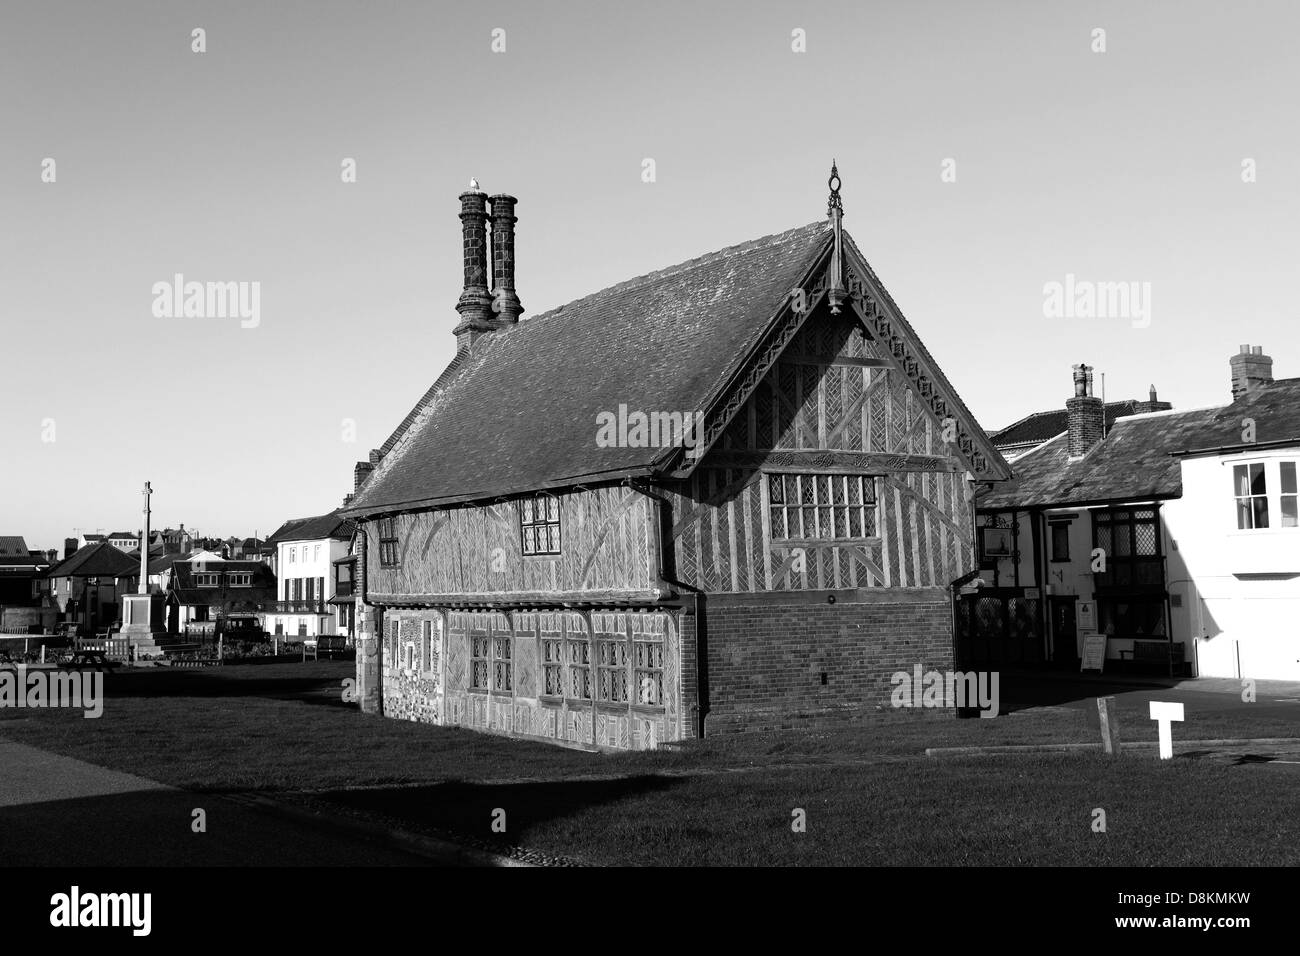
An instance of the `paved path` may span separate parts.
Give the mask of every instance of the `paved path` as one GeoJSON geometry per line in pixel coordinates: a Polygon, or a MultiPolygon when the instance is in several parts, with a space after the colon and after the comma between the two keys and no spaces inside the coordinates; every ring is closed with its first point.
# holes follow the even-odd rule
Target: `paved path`
{"type": "Polygon", "coordinates": [[[0,738],[0,857],[7,866],[248,866],[253,865],[376,866],[467,865],[463,855],[455,847],[406,842],[382,832],[326,817],[315,817],[240,796],[189,792],[0,738]],[[192,832],[192,811],[198,807],[206,811],[206,833],[192,832]]]}

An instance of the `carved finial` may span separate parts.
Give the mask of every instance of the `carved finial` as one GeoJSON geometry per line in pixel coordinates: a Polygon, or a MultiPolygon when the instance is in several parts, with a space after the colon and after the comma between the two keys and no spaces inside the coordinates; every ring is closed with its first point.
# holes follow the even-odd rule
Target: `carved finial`
{"type": "Polygon", "coordinates": [[[832,255],[829,269],[828,298],[831,314],[838,314],[847,299],[843,278],[843,245],[842,226],[843,210],[839,193],[841,182],[836,164],[833,159],[831,172],[828,182],[830,193],[827,213],[833,235],[832,255]]]}

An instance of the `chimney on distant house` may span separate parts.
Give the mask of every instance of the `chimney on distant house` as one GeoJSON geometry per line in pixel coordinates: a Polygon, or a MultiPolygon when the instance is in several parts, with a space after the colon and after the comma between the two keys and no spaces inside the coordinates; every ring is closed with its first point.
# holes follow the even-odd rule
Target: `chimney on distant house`
{"type": "Polygon", "coordinates": [[[64,545],[64,559],[71,557],[78,549],[78,538],[65,538],[64,545]]]}
{"type": "Polygon", "coordinates": [[[1141,414],[1159,411],[1172,410],[1172,403],[1158,401],[1155,386],[1151,385],[1149,391],[1149,401],[1136,403],[1134,407],[1134,414],[1141,414]]]}
{"type": "Polygon", "coordinates": [[[1066,403],[1068,426],[1068,456],[1072,460],[1084,457],[1104,436],[1104,406],[1101,399],[1093,395],[1092,368],[1083,363],[1073,366],[1073,377],[1075,393],[1066,403]]]}
{"type": "Polygon", "coordinates": [[[375,468],[375,463],[368,461],[357,461],[354,467],[354,485],[353,494],[358,493],[375,468]]]}
{"type": "Polygon", "coordinates": [[[493,330],[492,297],[488,289],[487,254],[487,228],[486,193],[478,189],[476,180],[471,180],[471,188],[460,195],[463,245],[463,290],[456,305],[456,310],[460,315],[460,321],[454,329],[458,352],[466,351],[478,337],[493,330]]]}
{"type": "Polygon", "coordinates": [[[1272,357],[1262,354],[1262,347],[1242,344],[1239,349],[1239,353],[1230,357],[1230,364],[1232,380],[1232,396],[1234,401],[1248,393],[1273,382],[1272,367],[1272,357]]]}
{"type": "Polygon", "coordinates": [[[493,296],[492,310],[499,323],[506,326],[516,324],[524,310],[515,290],[515,224],[517,220],[514,214],[517,198],[504,194],[490,196],[491,203],[493,296]]]}
{"type": "Polygon", "coordinates": [[[50,549],[45,553],[49,564],[52,565],[57,563],[57,549],[50,549]]]}

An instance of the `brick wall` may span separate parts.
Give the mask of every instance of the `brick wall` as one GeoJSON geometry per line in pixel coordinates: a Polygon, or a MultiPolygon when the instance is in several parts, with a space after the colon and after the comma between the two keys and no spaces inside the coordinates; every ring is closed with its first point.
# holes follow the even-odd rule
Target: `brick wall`
{"type": "MultiPolygon", "coordinates": [[[[705,723],[705,736],[733,732],[827,725],[863,717],[890,707],[891,675],[898,670],[910,672],[919,663],[925,670],[954,668],[950,601],[944,589],[886,592],[868,602],[804,603],[709,604],[706,618],[709,708],[705,723]]],[[[917,713],[952,716],[952,711],[930,710],[917,713]]]]}

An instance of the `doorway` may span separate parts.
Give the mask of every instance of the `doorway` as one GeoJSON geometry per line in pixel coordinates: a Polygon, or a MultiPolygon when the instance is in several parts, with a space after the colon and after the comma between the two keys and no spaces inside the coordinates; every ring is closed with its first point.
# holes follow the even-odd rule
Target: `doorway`
{"type": "Polygon", "coordinates": [[[1051,622],[1051,658],[1052,666],[1056,668],[1077,670],[1080,664],[1077,645],[1076,605],[1077,597],[1054,595],[1049,598],[1051,622]]]}

